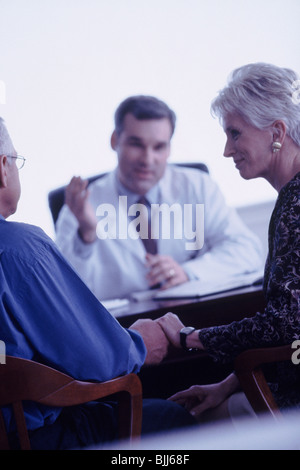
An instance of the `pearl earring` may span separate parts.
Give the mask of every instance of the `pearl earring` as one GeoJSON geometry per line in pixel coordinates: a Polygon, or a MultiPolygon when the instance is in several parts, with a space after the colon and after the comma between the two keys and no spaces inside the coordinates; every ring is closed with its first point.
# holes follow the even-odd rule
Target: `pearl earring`
{"type": "Polygon", "coordinates": [[[276,142],[273,142],[272,146],[273,152],[277,152],[281,149],[282,145],[280,142],[274,141],[276,142]]]}

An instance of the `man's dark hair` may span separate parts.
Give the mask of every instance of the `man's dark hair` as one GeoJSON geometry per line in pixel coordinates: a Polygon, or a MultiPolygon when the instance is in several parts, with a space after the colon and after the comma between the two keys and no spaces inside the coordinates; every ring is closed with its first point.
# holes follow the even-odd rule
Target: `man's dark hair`
{"type": "Polygon", "coordinates": [[[173,135],[175,129],[176,117],[175,113],[163,101],[151,96],[137,95],[139,96],[133,96],[126,99],[119,105],[115,113],[115,128],[117,135],[120,135],[123,130],[125,116],[130,113],[138,120],[157,119],[167,118],[170,122],[172,131],[171,135],[173,135]]]}

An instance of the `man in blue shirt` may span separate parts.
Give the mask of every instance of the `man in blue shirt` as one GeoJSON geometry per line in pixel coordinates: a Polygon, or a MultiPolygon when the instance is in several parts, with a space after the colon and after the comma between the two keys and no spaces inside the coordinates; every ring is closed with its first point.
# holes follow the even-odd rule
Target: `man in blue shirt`
{"type": "MultiPolygon", "coordinates": [[[[99,302],[72,269],[46,234],[37,227],[26,224],[5,221],[16,210],[21,191],[18,170],[26,160],[17,154],[2,119],[0,119],[0,340],[5,342],[7,355],[32,359],[60,370],[79,380],[103,381],[132,372],[138,372],[144,361],[157,364],[167,352],[168,343],[158,323],[149,320],[137,322],[128,330],[124,329],[99,302]]],[[[88,406],[66,411],[30,404],[25,410],[26,418],[32,437],[32,446],[38,448],[66,448],[100,443],[115,437],[113,407],[100,402],[92,409],[88,406]],[[97,436],[89,440],[92,434],[97,436]]],[[[189,416],[181,407],[172,408],[169,402],[152,400],[144,406],[144,430],[152,432],[191,423],[189,416]]],[[[9,409],[3,411],[8,429],[14,431],[9,409]]]]}

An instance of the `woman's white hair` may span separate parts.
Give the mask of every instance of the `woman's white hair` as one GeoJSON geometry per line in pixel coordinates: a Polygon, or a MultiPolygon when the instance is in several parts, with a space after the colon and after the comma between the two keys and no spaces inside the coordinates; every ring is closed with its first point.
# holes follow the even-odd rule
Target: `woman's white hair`
{"type": "Polygon", "coordinates": [[[14,147],[11,139],[5,125],[3,118],[0,117],[0,155],[10,155],[14,154],[14,147]]]}
{"type": "Polygon", "coordinates": [[[271,127],[275,121],[282,120],[285,124],[287,128],[287,134],[293,139],[296,144],[300,146],[300,99],[296,97],[299,95],[300,82],[299,77],[293,70],[264,63],[256,63],[243,66],[233,71],[229,79],[227,86],[222,89],[212,103],[211,110],[213,116],[218,117],[222,125],[226,114],[236,112],[240,114],[244,120],[253,126],[261,130],[271,127]]]}

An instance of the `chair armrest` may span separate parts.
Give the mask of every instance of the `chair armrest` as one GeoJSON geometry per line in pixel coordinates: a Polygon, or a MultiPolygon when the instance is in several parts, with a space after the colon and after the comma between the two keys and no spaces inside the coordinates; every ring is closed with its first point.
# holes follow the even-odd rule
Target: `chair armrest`
{"type": "Polygon", "coordinates": [[[275,418],[280,417],[280,411],[276,403],[262,370],[261,366],[268,363],[272,363],[290,360],[293,352],[291,344],[283,346],[266,348],[253,349],[245,351],[238,356],[235,361],[235,372],[238,378],[242,388],[255,412],[258,413],[269,413],[275,418]]]}
{"type": "Polygon", "coordinates": [[[235,363],[235,367],[242,371],[251,370],[264,364],[269,363],[290,360],[292,355],[293,351],[291,344],[288,345],[266,348],[253,349],[247,350],[240,354],[236,359],[235,363]]]}

